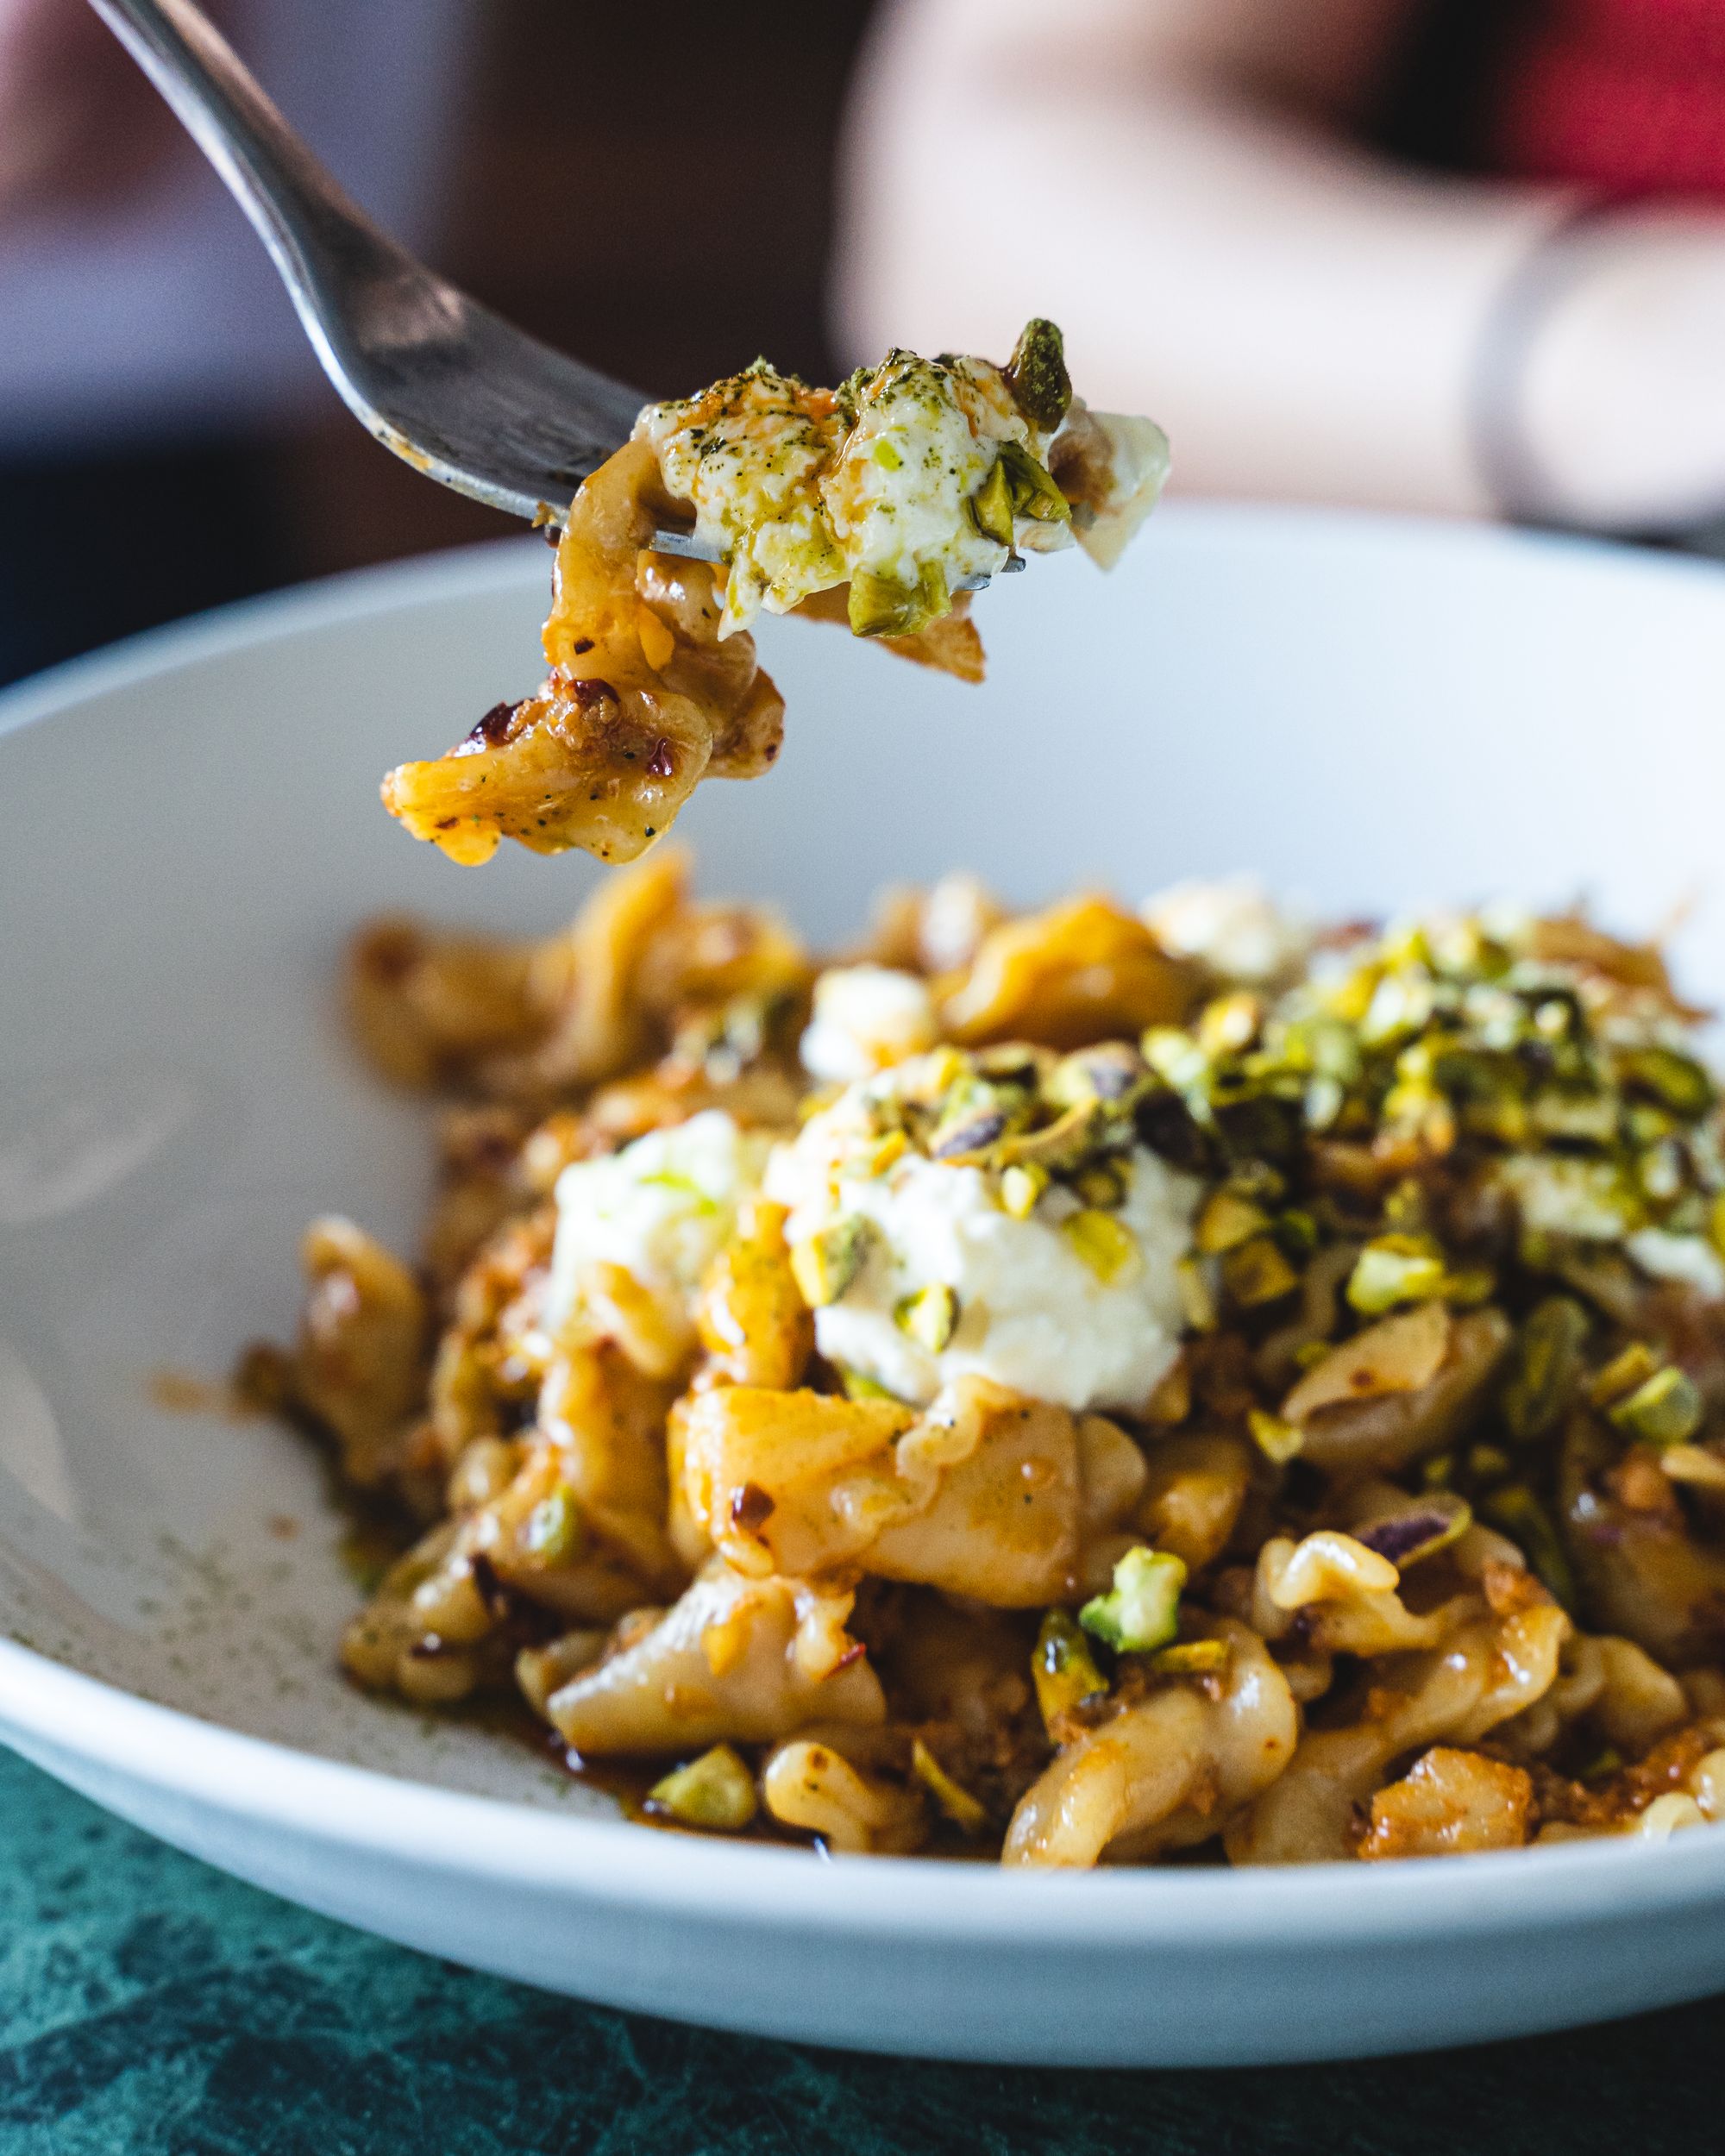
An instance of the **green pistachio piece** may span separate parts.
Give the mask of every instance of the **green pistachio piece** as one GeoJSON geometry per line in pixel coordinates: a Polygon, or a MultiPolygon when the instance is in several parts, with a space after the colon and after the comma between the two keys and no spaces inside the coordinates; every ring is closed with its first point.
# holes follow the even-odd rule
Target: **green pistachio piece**
{"type": "Polygon", "coordinates": [[[819,1309],[839,1301],[853,1283],[863,1263],[873,1232],[869,1222],[859,1216],[846,1216],[832,1221],[827,1227],[795,1245],[790,1253],[791,1269],[807,1307],[819,1309]]]}
{"type": "Polygon", "coordinates": [[[1447,1272],[1441,1252],[1425,1238],[1390,1235],[1367,1242],[1349,1278],[1346,1293],[1350,1306],[1366,1315],[1381,1315],[1402,1304],[1437,1299],[1444,1294],[1447,1272]]]}
{"type": "Polygon", "coordinates": [[[1590,1398],[1595,1406],[1609,1408],[1615,1401],[1622,1400],[1655,1375],[1661,1366],[1659,1357],[1645,1341],[1633,1341],[1596,1372],[1589,1388],[1590,1398]]]}
{"type": "Polygon", "coordinates": [[[1645,1443],[1661,1446],[1684,1444],[1695,1434],[1704,1418],[1704,1405],[1698,1390],[1684,1371],[1668,1364],[1608,1409],[1611,1421],[1645,1443]]]}
{"type": "Polygon", "coordinates": [[[1472,1525],[1472,1511],[1465,1500],[1452,1493],[1440,1491],[1408,1509],[1351,1529],[1354,1539],[1387,1558],[1402,1570],[1459,1540],[1472,1525]]]}
{"type": "Polygon", "coordinates": [[[1179,1600],[1188,1577],[1187,1566],[1177,1556],[1138,1545],[1128,1551],[1114,1566],[1111,1591],[1086,1603],[1078,1615],[1081,1626],[1119,1651],[1148,1651],[1168,1645],[1176,1637],[1179,1600]]]}
{"type": "Polygon", "coordinates": [[[1024,416],[1040,430],[1051,435],[1061,425],[1071,404],[1072,389],[1063,355],[1063,335],[1050,319],[1036,317],[1026,323],[1004,371],[1009,388],[1024,416]]]}
{"type": "Polygon", "coordinates": [[[1013,494],[1004,462],[997,459],[988,475],[970,502],[971,515],[980,532],[1000,545],[1012,547],[1014,541],[1013,494]]]}
{"type": "Polygon", "coordinates": [[[1300,1275],[1270,1235],[1260,1235],[1228,1250],[1220,1259],[1222,1282],[1230,1298],[1241,1307],[1251,1308],[1280,1300],[1300,1287],[1300,1275]]]}
{"type": "Polygon", "coordinates": [[[1486,1520],[1517,1542],[1534,1574],[1564,1608],[1572,1614],[1577,1607],[1577,1585],[1566,1550],[1548,1512],[1525,1483],[1510,1483],[1493,1491],[1478,1507],[1486,1520]]]}
{"type": "Polygon", "coordinates": [[[969,1836],[985,1833],[991,1823],[986,1808],[944,1769],[921,1738],[913,1739],[912,1769],[914,1775],[930,1792],[942,1814],[969,1836]]]}
{"type": "Polygon", "coordinates": [[[1000,444],[1000,461],[1005,467],[1015,512],[1038,523],[1070,523],[1070,506],[1047,469],[1021,445],[1009,441],[1000,444]]]}
{"type": "Polygon", "coordinates": [[[1219,1674],[1226,1669],[1230,1659],[1230,1648],[1226,1639],[1207,1639],[1177,1643],[1156,1651],[1151,1658],[1150,1666],[1157,1675],[1169,1677],[1219,1674]]]}
{"type": "Polygon", "coordinates": [[[1023,1219],[1030,1218],[1050,1181],[1048,1171],[1032,1163],[1008,1165],[1001,1175],[1000,1195],[1003,1208],[1014,1218],[1023,1219]]]}
{"type": "Polygon", "coordinates": [[[1302,1451],[1305,1440],[1305,1432],[1297,1425],[1258,1408],[1251,1408],[1247,1414],[1248,1427],[1254,1444],[1276,1465],[1284,1465],[1302,1451]]]}
{"type": "Polygon", "coordinates": [[[649,1791],[647,1809],[690,1827],[709,1831],[737,1832],[747,1827],[756,1815],[757,1800],[754,1780],[743,1761],[730,1745],[722,1743],[661,1779],[649,1791]]]}
{"type": "Polygon", "coordinates": [[[900,1329],[931,1353],[938,1355],[950,1344],[957,1327],[959,1313],[958,1298],[949,1284],[932,1284],[900,1300],[894,1310],[894,1320],[900,1329]]]}
{"type": "Polygon", "coordinates": [[[1515,1366],[1500,1400],[1504,1420],[1513,1437],[1524,1443],[1541,1438],[1553,1429],[1580,1382],[1583,1352],[1591,1326],[1584,1307],[1569,1296],[1552,1295],[1537,1303],[1521,1329],[1515,1366]]]}
{"type": "Polygon", "coordinates": [[[574,1493],[561,1485],[534,1506],[528,1515],[522,1532],[522,1545],[536,1559],[547,1564],[561,1563],[574,1552],[581,1539],[581,1520],[574,1493]]]}
{"type": "Polygon", "coordinates": [[[850,579],[847,615],[852,633],[861,636],[913,635],[950,611],[950,598],[943,568],[938,562],[921,564],[916,583],[904,583],[860,567],[850,579]]]}
{"type": "Polygon", "coordinates": [[[1270,1230],[1271,1219],[1259,1206],[1225,1188],[1214,1193],[1199,1213],[1195,1231],[1195,1247],[1202,1256],[1219,1256],[1270,1230]]]}
{"type": "Polygon", "coordinates": [[[849,1365],[838,1364],[836,1366],[845,1396],[854,1401],[883,1400],[889,1401],[896,1398],[888,1388],[849,1365]]]}
{"type": "Polygon", "coordinates": [[[1657,1102],[1687,1119],[1700,1117],[1711,1106],[1715,1097],[1714,1085],[1705,1069],[1697,1060],[1665,1047],[1652,1046],[1620,1051],[1615,1060],[1619,1081],[1628,1089],[1650,1094],[1657,1102]]]}
{"type": "Polygon", "coordinates": [[[1107,1685],[1095,1662],[1084,1633],[1070,1613],[1056,1608],[1045,1613],[1032,1655],[1032,1673],[1038,1705],[1045,1725],[1051,1732],[1057,1718],[1090,1700],[1102,1698],[1107,1685]]]}

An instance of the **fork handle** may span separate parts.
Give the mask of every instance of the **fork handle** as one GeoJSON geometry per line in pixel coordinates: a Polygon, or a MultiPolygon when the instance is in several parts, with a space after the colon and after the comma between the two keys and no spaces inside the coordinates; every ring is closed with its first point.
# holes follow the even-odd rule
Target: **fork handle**
{"type": "Polygon", "coordinates": [[[338,372],[317,302],[339,284],[387,277],[411,261],[363,212],[291,128],[225,39],[191,0],[91,0],[91,4],[132,54],[207,157],[266,245],[327,371],[338,372]]]}

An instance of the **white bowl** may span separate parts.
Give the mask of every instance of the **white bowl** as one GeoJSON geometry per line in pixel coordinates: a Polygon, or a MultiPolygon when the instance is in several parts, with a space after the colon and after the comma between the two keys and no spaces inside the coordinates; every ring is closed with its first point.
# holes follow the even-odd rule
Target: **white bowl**
{"type": "MultiPolygon", "coordinates": [[[[0,703],[0,1735],[54,1774],[182,1847],[312,1907],[471,1965],[635,2009],[827,2043],[1005,2061],[1183,2063],[1327,2057],[1507,2035],[1683,1999],[1725,1984],[1725,1833],[1394,1866],[1030,1877],[918,1861],[833,1862],[633,1828],[523,1748],[361,1697],[336,1677],[331,1646],[353,1597],[317,1464],[283,1431],[165,1408],[153,1370],[223,1372],[246,1339],[291,1328],[301,1225],[332,1206],[410,1243],[428,1181],[422,1116],[369,1080],[346,1048],[329,991],[340,943],[356,920],[386,906],[538,931],[567,916],[593,877],[589,863],[510,858],[464,873],[389,826],[375,793],[389,762],[443,748],[500,693],[530,686],[548,563],[529,542],[352,580],[229,612],[77,665],[0,703]]],[[[768,780],[703,789],[683,822],[710,888],[781,899],[816,937],[844,933],[878,884],[969,864],[1024,899],[1094,881],[1134,897],[1178,875],[1254,868],[1327,909],[1375,911],[1424,898],[1592,893],[1613,918],[1643,927],[1690,899],[1680,954],[1696,988],[1725,992],[1725,919],[1711,878],[1725,790],[1725,583],[1713,569],[1581,546],[1344,516],[1191,509],[1165,511],[1113,579],[1063,557],[982,603],[993,679],[980,693],[902,666],[828,630],[774,625],[765,642],[792,708],[788,748],[768,780]]]]}

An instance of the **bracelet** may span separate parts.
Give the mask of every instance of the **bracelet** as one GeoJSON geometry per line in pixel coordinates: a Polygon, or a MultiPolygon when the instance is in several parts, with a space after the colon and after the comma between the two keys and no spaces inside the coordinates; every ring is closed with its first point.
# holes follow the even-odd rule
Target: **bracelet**
{"type": "Polygon", "coordinates": [[[1546,314],[1589,265],[1589,241],[1621,206],[1614,197],[1595,197],[1578,205],[1516,266],[1488,315],[1466,390],[1466,420],[1475,464],[1500,515],[1510,522],[1556,530],[1582,529],[1559,505],[1559,490],[1552,485],[1527,441],[1520,414],[1526,360],[1535,335],[1546,314]]]}

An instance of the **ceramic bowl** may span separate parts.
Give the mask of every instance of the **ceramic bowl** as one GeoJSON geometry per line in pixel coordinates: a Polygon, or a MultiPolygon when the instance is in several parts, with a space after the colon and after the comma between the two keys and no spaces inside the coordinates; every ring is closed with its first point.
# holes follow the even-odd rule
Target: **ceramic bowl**
{"type": "MultiPolygon", "coordinates": [[[[1725,1984],[1725,1833],[1381,1867],[1008,1876],[982,1865],[849,1860],[668,1836],[627,1824],[522,1745],[362,1697],[336,1675],[332,1646],[355,1597],[317,1460],[288,1432],[198,1408],[245,1341],[291,1330],[299,1229],[334,1208],[407,1245],[426,1196],[430,1147],[423,1112],[374,1083],[344,1043],[331,989],[342,938],[380,909],[537,932],[568,917],[597,873],[580,857],[458,870],[389,824],[375,791],[388,764],[442,749],[499,696],[530,687],[549,567],[543,544],[526,542],[319,586],[154,636],[62,670],[0,705],[0,1736],[59,1777],[172,1842],[281,1894],[430,1952],[591,1998],[711,2023],[841,2045],[1005,2061],[1159,2063],[1309,2059],[1508,2035],[1678,2000],[1725,1984]]],[[[1696,993],[1725,992],[1725,920],[1715,873],[1725,780],[1725,580],[1705,567],[1496,533],[1313,513],[1172,508],[1111,579],[1073,556],[1040,563],[979,604],[992,669],[981,691],[906,667],[828,630],[771,624],[763,643],[792,709],[786,753],[768,780],[702,788],[682,823],[707,890],[780,900],[817,941],[851,931],[876,886],[968,865],[1022,901],[1100,884],[1132,899],[1178,876],[1251,869],[1327,911],[1376,912],[1422,899],[1590,895],[1611,920],[1645,930],[1687,904],[1677,957],[1696,993]]]]}

